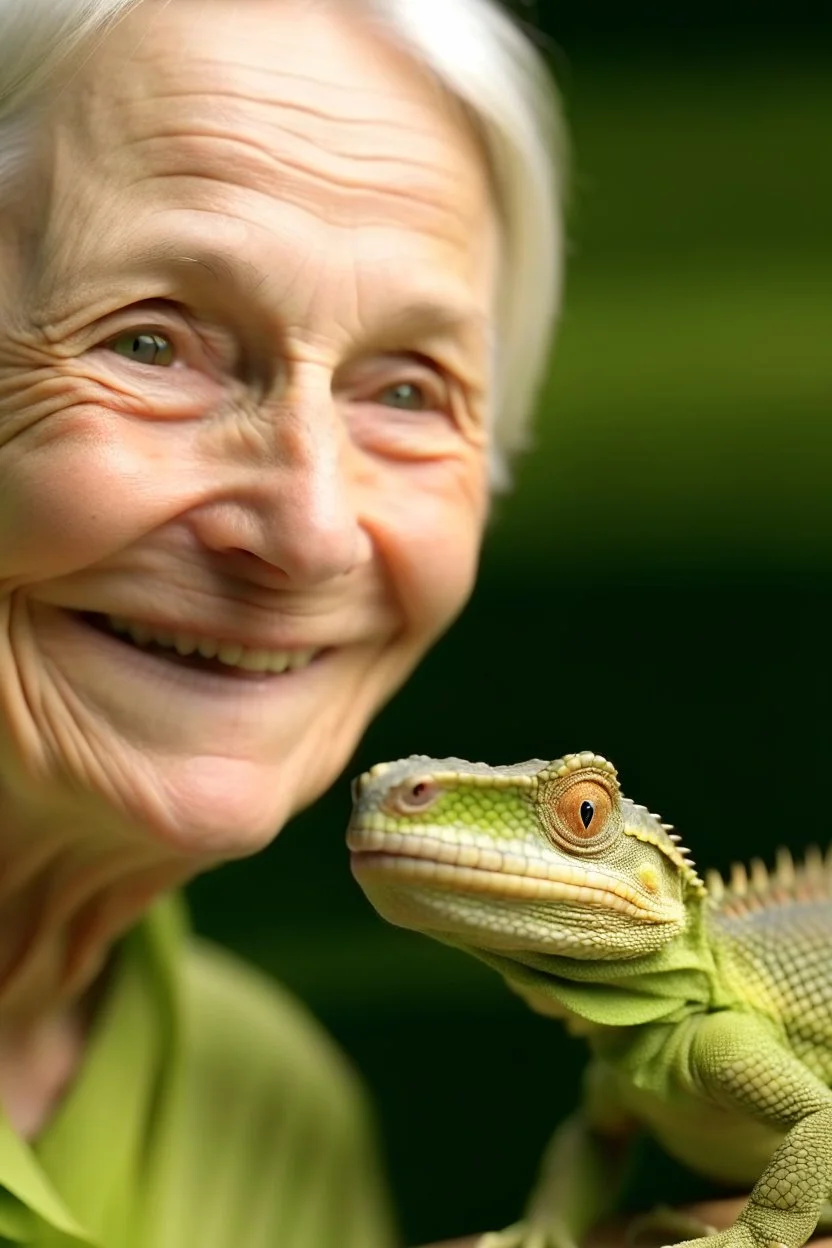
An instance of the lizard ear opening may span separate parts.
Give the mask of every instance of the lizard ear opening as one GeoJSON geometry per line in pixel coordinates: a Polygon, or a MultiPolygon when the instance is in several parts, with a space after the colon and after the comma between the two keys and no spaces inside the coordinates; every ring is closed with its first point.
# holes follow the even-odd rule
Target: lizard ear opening
{"type": "Polygon", "coordinates": [[[576,776],[565,781],[549,785],[541,796],[541,813],[547,830],[556,842],[573,852],[596,852],[610,841],[620,826],[610,789],[601,779],[576,776]]]}

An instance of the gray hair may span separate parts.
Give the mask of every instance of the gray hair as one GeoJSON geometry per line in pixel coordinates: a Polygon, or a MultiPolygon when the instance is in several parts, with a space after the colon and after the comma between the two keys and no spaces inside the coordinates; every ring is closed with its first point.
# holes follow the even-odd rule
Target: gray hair
{"type": "MultiPolygon", "coordinates": [[[[503,278],[498,312],[493,427],[495,485],[505,485],[510,456],[526,444],[531,411],[544,371],[561,289],[564,245],[563,228],[564,130],[555,88],[541,55],[517,25],[491,0],[338,0],[358,4],[375,19],[464,106],[480,134],[491,169],[503,228],[503,278]]],[[[75,50],[124,16],[140,0],[0,0],[0,192],[26,161],[31,104],[49,86],[75,50]]]]}

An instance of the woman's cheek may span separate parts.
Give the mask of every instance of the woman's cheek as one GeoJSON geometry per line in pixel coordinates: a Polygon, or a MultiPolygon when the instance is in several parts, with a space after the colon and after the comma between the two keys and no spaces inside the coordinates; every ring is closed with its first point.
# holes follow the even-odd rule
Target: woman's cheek
{"type": "Polygon", "coordinates": [[[393,472],[383,496],[384,505],[375,512],[374,538],[411,628],[424,634],[426,641],[441,633],[461,611],[472,591],[475,582],[487,511],[488,487],[484,456],[478,451],[448,460],[407,465],[404,471],[393,472]]]}
{"type": "Polygon", "coordinates": [[[135,474],[117,439],[102,431],[96,417],[76,411],[60,422],[62,435],[19,450],[9,446],[0,451],[0,476],[3,486],[0,502],[0,576],[28,581],[65,574],[92,563],[122,543],[131,532],[138,518],[134,501],[142,496],[136,488],[135,474]]]}
{"type": "Polygon", "coordinates": [[[183,381],[173,385],[149,378],[141,388],[118,377],[118,369],[84,371],[83,362],[74,360],[13,383],[9,378],[0,399],[0,578],[29,582],[77,571],[129,545],[185,509],[199,475],[193,467],[197,420],[214,397],[183,381]]]}
{"type": "Polygon", "coordinates": [[[49,436],[26,438],[0,448],[0,577],[30,582],[79,570],[122,548],[162,521],[174,501],[164,479],[173,476],[171,465],[164,465],[138,429],[130,430],[124,423],[103,421],[101,408],[73,408],[49,418],[49,436]]]}

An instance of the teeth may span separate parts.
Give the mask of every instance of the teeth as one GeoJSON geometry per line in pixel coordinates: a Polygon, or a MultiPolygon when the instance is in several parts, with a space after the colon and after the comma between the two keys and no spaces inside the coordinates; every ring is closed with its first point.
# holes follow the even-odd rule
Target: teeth
{"type": "Polygon", "coordinates": [[[151,643],[174,650],[182,657],[197,653],[208,659],[215,658],[224,665],[254,672],[282,673],[288,670],[297,670],[308,665],[320,651],[316,647],[290,651],[284,650],[247,649],[237,643],[227,643],[214,639],[206,639],[182,632],[171,633],[163,630],[155,630],[145,625],[130,621],[123,617],[109,615],[107,619],[112,630],[130,637],[138,646],[143,647],[151,643]]]}
{"type": "MultiPolygon", "coordinates": [[[[260,671],[283,672],[289,665],[289,656],[287,652],[278,652],[263,650],[251,650],[242,652],[235,665],[250,671],[260,671]]],[[[220,661],[229,662],[223,655],[222,648],[219,653],[220,661]]]]}

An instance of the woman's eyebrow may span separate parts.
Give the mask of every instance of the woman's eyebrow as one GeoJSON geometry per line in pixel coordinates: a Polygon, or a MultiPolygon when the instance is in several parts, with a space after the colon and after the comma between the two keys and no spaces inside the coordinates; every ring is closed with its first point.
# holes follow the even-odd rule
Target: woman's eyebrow
{"type": "Polygon", "coordinates": [[[472,301],[463,300],[450,294],[447,300],[416,296],[392,309],[385,309],[381,324],[384,337],[406,338],[440,334],[454,337],[483,339],[488,335],[491,319],[484,310],[472,301]]]}
{"type": "Polygon", "coordinates": [[[379,308],[377,321],[373,323],[365,322],[365,335],[378,347],[391,349],[441,341],[463,349],[464,354],[479,353],[489,346],[493,329],[490,317],[472,301],[463,301],[457,296],[449,296],[447,302],[441,298],[414,296],[410,301],[405,294],[399,306],[379,308]]]}
{"type": "MultiPolygon", "coordinates": [[[[375,324],[366,323],[367,336],[390,342],[441,336],[478,346],[489,340],[492,329],[492,316],[467,291],[449,288],[445,295],[433,293],[426,296],[423,289],[409,293],[404,287],[393,306],[385,299],[372,318],[375,324]]],[[[144,251],[140,263],[154,268],[162,263],[191,282],[205,276],[211,279],[211,285],[233,290],[242,298],[264,307],[263,288],[268,281],[268,275],[251,262],[226,252],[190,248],[187,254],[183,248],[164,245],[144,251]]]]}
{"type": "Polygon", "coordinates": [[[194,276],[194,266],[208,274],[215,284],[229,286],[245,296],[256,297],[268,276],[250,262],[237,257],[215,251],[200,251],[193,255],[182,253],[178,247],[163,246],[149,249],[141,256],[142,263],[152,266],[165,264],[174,270],[180,270],[188,277],[194,276]]]}

